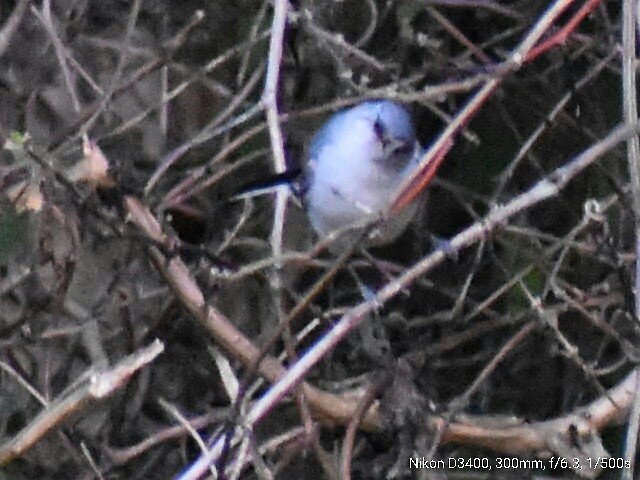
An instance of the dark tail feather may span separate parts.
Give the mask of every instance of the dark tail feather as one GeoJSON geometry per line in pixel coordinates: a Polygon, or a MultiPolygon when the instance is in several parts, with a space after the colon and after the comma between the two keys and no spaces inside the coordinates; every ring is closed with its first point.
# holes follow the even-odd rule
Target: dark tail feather
{"type": "Polygon", "coordinates": [[[275,191],[282,185],[288,185],[296,195],[299,195],[300,189],[301,169],[297,168],[280,173],[267,178],[249,182],[239,187],[236,193],[231,196],[230,200],[237,200],[245,198],[249,198],[261,195],[275,191]]]}

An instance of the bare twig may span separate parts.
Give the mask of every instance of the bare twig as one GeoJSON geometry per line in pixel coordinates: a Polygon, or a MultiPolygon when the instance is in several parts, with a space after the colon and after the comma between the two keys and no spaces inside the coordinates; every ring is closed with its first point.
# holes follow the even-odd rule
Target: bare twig
{"type": "Polygon", "coordinates": [[[75,82],[73,81],[67,65],[66,58],[70,56],[67,51],[60,38],[53,21],[51,14],[51,0],[45,0],[42,6],[42,11],[40,11],[34,6],[31,7],[31,11],[38,19],[42,24],[49,35],[55,51],[59,66],[63,74],[65,85],[71,101],[73,109],[77,114],[81,109],[81,105],[76,90],[75,82]]]}
{"type": "MultiPolygon", "coordinates": [[[[622,59],[623,67],[622,76],[624,120],[627,125],[635,124],[638,120],[637,104],[636,73],[637,60],[636,55],[636,23],[638,12],[637,0],[624,0],[623,5],[623,52],[622,59]]],[[[635,264],[634,313],[636,322],[640,322],[640,262],[640,141],[636,134],[627,140],[627,159],[631,182],[633,205],[633,211],[635,218],[635,249],[636,257],[635,264]]],[[[630,462],[630,468],[623,469],[622,478],[628,480],[634,478],[634,472],[638,435],[640,428],[640,389],[636,383],[635,397],[626,434],[625,458],[630,462]]]]}
{"type": "Polygon", "coordinates": [[[20,0],[20,2],[15,6],[13,11],[0,30],[0,58],[4,55],[13,35],[16,31],[26,12],[31,0],[20,0]]]}
{"type": "Polygon", "coordinates": [[[0,447],[0,465],[4,465],[22,455],[34,446],[37,442],[71,415],[84,410],[88,405],[111,395],[126,384],[136,372],[150,364],[163,350],[164,346],[158,339],[150,345],[135,352],[121,361],[112,368],[105,371],[91,374],[88,380],[72,391],[62,395],[51,403],[23,429],[14,437],[0,447]]]}

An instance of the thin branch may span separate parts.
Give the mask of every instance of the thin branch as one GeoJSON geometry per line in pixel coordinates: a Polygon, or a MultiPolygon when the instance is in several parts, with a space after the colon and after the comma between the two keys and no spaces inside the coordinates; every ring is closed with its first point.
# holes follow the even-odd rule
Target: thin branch
{"type": "Polygon", "coordinates": [[[3,56],[11,41],[11,39],[18,28],[26,12],[31,0],[20,0],[5,23],[0,31],[0,57],[3,56]]]}
{"type": "MultiPolygon", "coordinates": [[[[637,0],[624,0],[622,14],[623,34],[622,76],[624,120],[626,125],[633,125],[638,121],[636,79],[636,23],[638,12],[637,0]]],[[[627,140],[627,159],[630,176],[635,222],[635,247],[636,257],[635,264],[634,313],[636,322],[640,322],[640,180],[640,142],[636,134],[627,140]]],[[[624,456],[631,464],[629,469],[623,469],[622,480],[628,480],[634,479],[634,470],[640,421],[640,389],[636,383],[635,397],[626,434],[626,442],[624,456]]]]}
{"type": "Polygon", "coordinates": [[[161,341],[157,340],[145,348],[140,349],[122,360],[112,368],[98,373],[91,374],[87,380],[69,393],[64,393],[58,398],[51,402],[48,406],[14,437],[0,446],[0,466],[5,464],[23,455],[46,435],[61,424],[66,419],[73,414],[83,411],[90,405],[113,394],[117,390],[126,385],[133,375],[153,361],[165,349],[161,341]]]}

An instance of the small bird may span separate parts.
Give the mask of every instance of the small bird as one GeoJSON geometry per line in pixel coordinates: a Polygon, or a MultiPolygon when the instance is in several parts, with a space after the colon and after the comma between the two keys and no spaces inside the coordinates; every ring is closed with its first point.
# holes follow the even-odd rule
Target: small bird
{"type": "MultiPolygon", "coordinates": [[[[302,202],[311,224],[321,238],[333,233],[337,233],[337,238],[329,247],[332,252],[339,253],[362,238],[363,229],[379,219],[389,208],[400,185],[417,167],[423,150],[417,141],[410,115],[404,107],[389,100],[372,100],[334,114],[315,135],[308,150],[307,161],[302,170],[288,170],[266,181],[256,182],[241,188],[241,193],[232,198],[244,198],[269,192],[279,185],[286,184],[302,202]]],[[[415,214],[419,201],[415,201],[371,231],[365,241],[366,245],[377,246],[389,243],[401,234],[415,214]]]]}
{"type": "MultiPolygon", "coordinates": [[[[333,115],[316,134],[311,143],[301,185],[302,202],[305,207],[312,226],[321,237],[352,226],[364,226],[376,220],[389,208],[400,185],[416,169],[423,150],[417,140],[410,115],[403,106],[387,100],[374,100],[365,102],[333,115]]],[[[419,202],[415,201],[370,233],[366,243],[375,246],[390,243],[402,233],[415,214],[419,202]]],[[[361,237],[361,229],[357,228],[341,236],[331,246],[332,251],[339,252],[361,237]]]]}

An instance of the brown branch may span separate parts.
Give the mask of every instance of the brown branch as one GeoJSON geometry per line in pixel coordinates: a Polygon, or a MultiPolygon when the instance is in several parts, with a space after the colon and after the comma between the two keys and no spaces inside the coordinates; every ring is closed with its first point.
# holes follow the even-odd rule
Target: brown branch
{"type": "Polygon", "coordinates": [[[11,461],[23,455],[45,436],[72,415],[85,410],[90,405],[113,394],[117,390],[126,385],[133,375],[153,361],[165,349],[161,341],[158,340],[146,347],[142,348],[120,361],[117,365],[110,369],[92,374],[77,387],[70,392],[65,392],[53,401],[24,428],[15,436],[0,447],[0,466],[5,465],[11,461]]]}

